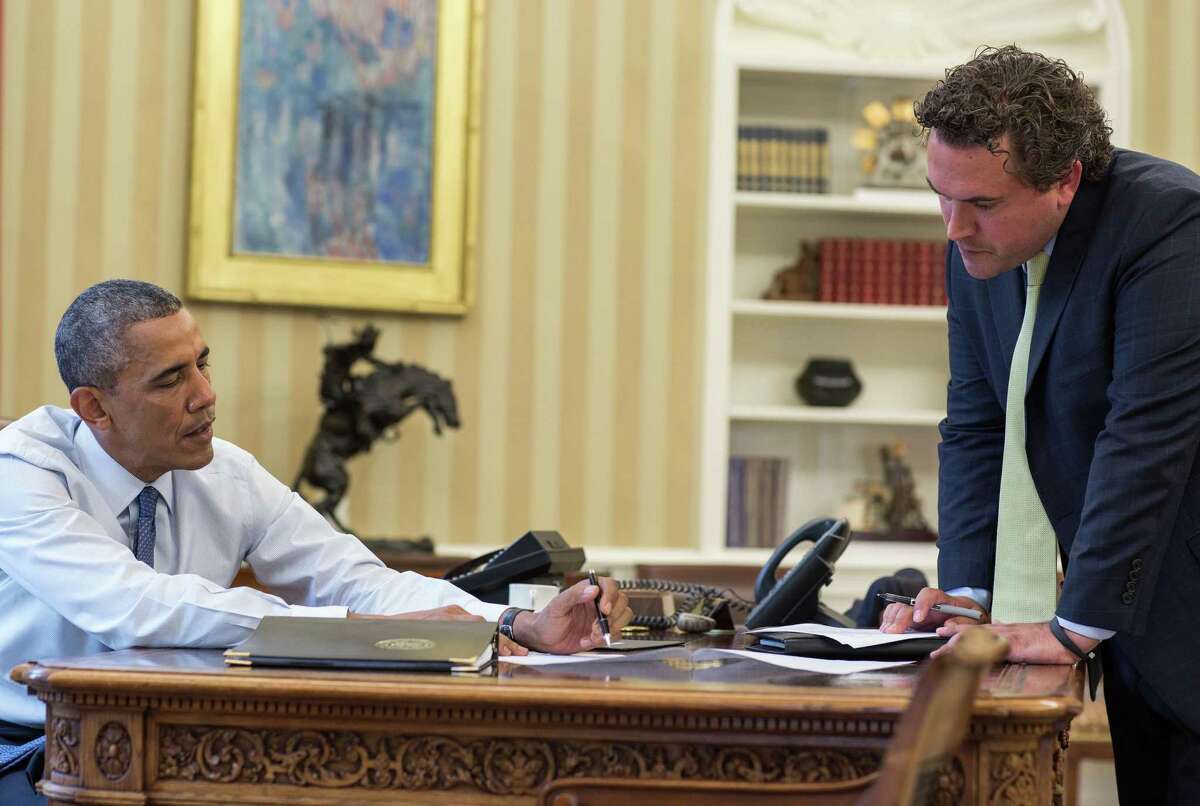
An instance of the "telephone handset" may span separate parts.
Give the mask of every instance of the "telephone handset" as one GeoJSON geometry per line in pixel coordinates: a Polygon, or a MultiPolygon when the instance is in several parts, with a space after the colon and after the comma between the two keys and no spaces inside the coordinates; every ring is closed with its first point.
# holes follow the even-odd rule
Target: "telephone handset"
{"type": "Polygon", "coordinates": [[[851,534],[848,522],[843,519],[824,518],[811,521],[799,528],[778,547],[758,575],[755,587],[756,604],[745,600],[729,589],[723,590],[699,584],[652,579],[618,580],[621,589],[661,591],[677,595],[674,615],[636,615],[631,624],[657,630],[676,628],[684,632],[703,632],[707,630],[733,628],[733,612],[750,612],[745,624],[748,629],[806,622],[853,627],[853,620],[830,609],[819,601],[819,589],[831,581],[835,564],[849,542],[851,534]],[[778,567],[797,545],[810,541],[814,545],[789,571],[782,580],[775,582],[778,567]]]}
{"type": "Polygon", "coordinates": [[[848,522],[844,519],[825,518],[812,520],[798,529],[777,548],[758,575],[755,587],[756,606],[747,619],[746,629],[807,622],[849,627],[855,626],[852,620],[832,610],[819,601],[820,588],[829,584],[832,579],[835,564],[849,542],[851,534],[848,522]],[[797,545],[804,542],[813,542],[812,546],[781,580],[776,581],[777,567],[797,545]]]}
{"type": "Polygon", "coordinates": [[[445,579],[483,601],[500,604],[508,604],[508,584],[518,582],[537,582],[541,581],[561,583],[563,574],[581,569],[587,559],[583,549],[570,547],[560,533],[553,531],[530,531],[505,548],[488,553],[453,568],[445,575],[445,579]]]}

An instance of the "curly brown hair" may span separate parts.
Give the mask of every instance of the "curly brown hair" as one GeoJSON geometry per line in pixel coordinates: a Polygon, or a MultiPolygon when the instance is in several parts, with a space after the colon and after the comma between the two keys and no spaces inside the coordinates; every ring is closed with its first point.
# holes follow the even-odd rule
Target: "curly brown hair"
{"type": "Polygon", "coordinates": [[[983,146],[994,154],[1007,153],[1011,158],[1013,173],[1042,193],[1069,172],[1076,158],[1081,161],[1085,180],[1102,179],[1112,159],[1111,127],[1091,88],[1064,61],[1009,45],[980,48],[969,62],[947,70],[945,76],[914,107],[917,120],[927,133],[936,130],[940,141],[954,147],[983,146]],[[1000,145],[1005,134],[1008,138],[1008,151],[1000,145]]]}

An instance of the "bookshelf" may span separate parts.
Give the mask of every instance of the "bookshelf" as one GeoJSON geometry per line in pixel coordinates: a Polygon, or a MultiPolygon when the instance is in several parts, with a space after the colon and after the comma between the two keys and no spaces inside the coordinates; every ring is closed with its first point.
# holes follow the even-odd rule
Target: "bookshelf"
{"type": "MultiPolygon", "coordinates": [[[[878,448],[895,440],[905,441],[925,519],[936,526],[937,425],[943,416],[948,379],[945,306],[763,301],[761,297],[777,270],[794,263],[800,241],[828,238],[945,241],[936,197],[921,188],[899,191],[863,188],[853,134],[863,123],[860,112],[869,101],[921,97],[949,66],[966,61],[979,45],[1013,42],[1065,59],[1099,89],[1119,143],[1129,119],[1129,45],[1120,0],[1050,0],[1022,15],[966,4],[933,16],[922,0],[895,0],[883,5],[847,2],[799,3],[788,0],[717,0],[713,37],[705,383],[698,555],[703,562],[759,564],[768,556],[764,549],[726,547],[727,466],[731,455],[784,456],[789,464],[785,523],[794,527],[813,517],[841,513],[857,479],[882,479],[878,448]],[[737,135],[739,126],[827,129],[829,192],[820,194],[738,190],[737,135]],[[850,358],[864,390],[848,408],[807,407],[793,388],[809,357],[850,358]]],[[[870,542],[851,542],[829,595],[835,606],[861,594],[870,580],[909,564],[936,581],[936,548],[928,543],[870,542]]]]}

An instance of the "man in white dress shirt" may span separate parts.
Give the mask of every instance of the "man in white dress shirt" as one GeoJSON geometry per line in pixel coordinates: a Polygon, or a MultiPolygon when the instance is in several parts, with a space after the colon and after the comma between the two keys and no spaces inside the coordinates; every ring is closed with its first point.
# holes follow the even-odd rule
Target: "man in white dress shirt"
{"type": "MultiPolygon", "coordinates": [[[[597,596],[615,631],[632,617],[625,596],[606,578],[598,588],[583,582],[567,590],[537,614],[484,603],[444,581],[388,569],[356,538],[333,530],[315,510],[239,448],[213,436],[216,396],[210,382],[209,351],[192,316],[174,295],[150,283],[112,279],[87,289],[69,306],[58,327],[54,347],[60,373],[70,392],[71,410],[42,406],[0,432],[0,672],[28,659],[83,655],[129,647],[228,647],[246,638],[264,616],[380,617],[505,619],[520,645],[564,654],[602,644],[592,602],[597,596]],[[230,586],[243,560],[274,594],[230,586]]],[[[0,688],[0,802],[36,797],[31,788],[37,755],[11,749],[39,736],[45,708],[4,675],[0,688]]],[[[525,653],[525,648],[505,641],[502,653],[525,653]]]]}

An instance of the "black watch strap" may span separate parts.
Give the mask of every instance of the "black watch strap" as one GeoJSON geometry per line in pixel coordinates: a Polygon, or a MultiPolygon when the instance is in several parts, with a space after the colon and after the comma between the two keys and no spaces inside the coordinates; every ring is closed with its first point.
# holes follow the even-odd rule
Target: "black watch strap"
{"type": "Polygon", "coordinates": [[[1089,652],[1085,652],[1074,643],[1056,617],[1049,621],[1050,630],[1056,639],[1069,651],[1084,663],[1087,673],[1091,699],[1095,702],[1097,690],[1102,676],[1101,663],[1099,653],[1099,645],[1089,652]]]}
{"type": "Polygon", "coordinates": [[[511,607],[503,611],[498,621],[498,633],[515,642],[517,640],[513,633],[513,626],[518,615],[523,612],[533,612],[526,609],[515,607],[511,607]]]}

